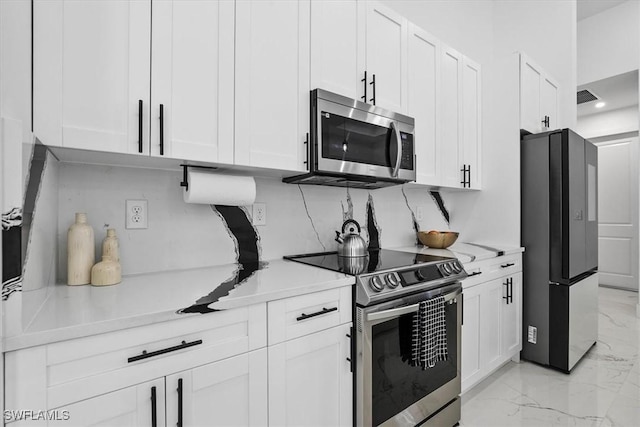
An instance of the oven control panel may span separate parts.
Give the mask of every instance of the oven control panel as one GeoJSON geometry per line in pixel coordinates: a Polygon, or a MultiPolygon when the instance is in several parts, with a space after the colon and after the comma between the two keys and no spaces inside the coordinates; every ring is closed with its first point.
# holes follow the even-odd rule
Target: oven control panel
{"type": "Polygon", "coordinates": [[[461,263],[457,259],[453,259],[442,262],[418,264],[409,269],[387,272],[374,273],[364,276],[360,276],[358,281],[359,285],[358,297],[359,303],[370,303],[376,300],[380,300],[391,298],[397,294],[403,294],[417,291],[423,288],[428,288],[463,279],[467,276],[461,263]]]}

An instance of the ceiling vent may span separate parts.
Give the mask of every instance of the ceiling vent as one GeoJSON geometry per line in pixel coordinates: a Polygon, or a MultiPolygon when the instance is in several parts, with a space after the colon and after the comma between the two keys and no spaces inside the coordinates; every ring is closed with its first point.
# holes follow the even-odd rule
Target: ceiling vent
{"type": "Polygon", "coordinates": [[[589,102],[594,101],[599,99],[600,98],[588,90],[581,90],[577,92],[577,103],[578,105],[589,102]]]}

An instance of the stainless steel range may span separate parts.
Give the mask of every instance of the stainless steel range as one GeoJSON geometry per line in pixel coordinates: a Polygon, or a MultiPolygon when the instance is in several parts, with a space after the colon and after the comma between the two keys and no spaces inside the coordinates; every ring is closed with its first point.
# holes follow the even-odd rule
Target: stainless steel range
{"type": "Polygon", "coordinates": [[[372,426],[455,425],[460,420],[461,361],[462,287],[460,281],[467,276],[458,259],[389,250],[375,250],[362,257],[340,257],[334,252],[284,257],[291,260],[356,276],[353,346],[355,350],[355,425],[372,426]],[[443,321],[446,332],[447,357],[430,367],[416,366],[408,355],[415,335],[414,321],[422,303],[440,296],[444,299],[443,321]]]}

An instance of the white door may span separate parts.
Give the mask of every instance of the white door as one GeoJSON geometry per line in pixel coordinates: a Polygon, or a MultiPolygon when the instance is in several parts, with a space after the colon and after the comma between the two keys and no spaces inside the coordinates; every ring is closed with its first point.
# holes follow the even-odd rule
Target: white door
{"type": "Polygon", "coordinates": [[[496,279],[481,285],[483,287],[481,297],[481,322],[480,348],[481,358],[483,366],[488,370],[492,370],[500,364],[502,353],[501,339],[502,321],[502,310],[504,287],[504,279],[496,279]]]}
{"type": "Polygon", "coordinates": [[[233,357],[166,377],[167,391],[167,425],[173,426],[178,423],[180,415],[180,403],[182,406],[182,424],[186,427],[214,426],[266,426],[268,421],[267,412],[267,348],[258,350],[233,357]]]}
{"type": "Polygon", "coordinates": [[[439,123],[441,127],[440,134],[440,163],[442,170],[442,184],[451,187],[461,187],[462,175],[460,157],[460,141],[462,137],[462,54],[444,45],[441,50],[441,80],[440,89],[441,99],[439,103],[440,108],[439,123]]]}
{"type": "Polygon", "coordinates": [[[409,27],[408,52],[408,97],[407,114],[415,119],[416,182],[422,184],[438,185],[440,182],[438,162],[438,138],[437,101],[439,97],[439,68],[440,64],[439,41],[431,35],[412,23],[409,27]]]}
{"type": "Polygon", "coordinates": [[[542,127],[542,118],[540,115],[541,105],[541,87],[542,73],[539,67],[523,54],[520,54],[520,127],[532,133],[537,133],[541,131],[542,127]]]}
{"type": "Polygon", "coordinates": [[[306,134],[309,130],[309,40],[310,0],[295,1],[283,0],[241,1],[236,3],[235,54],[235,163],[241,165],[297,171],[305,170],[303,162],[306,134]]]}
{"type": "Polygon", "coordinates": [[[234,3],[230,0],[211,2],[191,0],[187,1],[155,1],[152,13],[152,31],[151,155],[212,162],[233,163],[233,117],[234,3]]]}
{"type": "Polygon", "coordinates": [[[478,285],[467,288],[464,288],[463,295],[464,303],[462,333],[462,353],[461,358],[462,390],[463,392],[482,378],[484,374],[480,352],[481,328],[481,294],[482,286],[478,285]]]}
{"type": "Polygon", "coordinates": [[[363,3],[355,0],[343,1],[311,1],[311,66],[310,71],[311,89],[321,88],[354,99],[365,101],[361,97],[366,83],[361,81],[364,77],[364,46],[358,45],[364,40],[363,36],[359,36],[359,32],[364,32],[364,28],[357,25],[358,19],[358,9],[363,3]]]}
{"type": "Polygon", "coordinates": [[[66,427],[97,426],[108,427],[114,426],[123,427],[153,426],[165,426],[165,399],[164,376],[162,378],[95,397],[57,409],[59,421],[49,421],[47,426],[66,427]],[[69,420],[64,420],[64,410],[68,411],[69,420]]]}
{"type": "Polygon", "coordinates": [[[269,347],[269,424],[279,426],[352,426],[352,375],[350,371],[350,338],[349,338],[351,323],[349,323],[269,347]]]}
{"type": "Polygon", "coordinates": [[[548,76],[544,75],[540,82],[541,86],[540,91],[541,92],[540,111],[541,121],[548,117],[548,125],[546,126],[548,130],[552,130],[560,128],[558,100],[558,84],[548,76]]]}
{"type": "Polygon", "coordinates": [[[600,275],[600,283],[607,285],[638,291],[638,183],[639,170],[638,137],[598,143],[598,188],[599,252],[598,268],[600,275]]]}
{"type": "Polygon", "coordinates": [[[482,136],[481,91],[482,82],[480,65],[465,57],[463,61],[462,84],[463,111],[462,118],[463,122],[462,141],[462,164],[468,168],[467,178],[468,188],[480,189],[481,185],[481,155],[480,157],[482,136]]]}
{"type": "Polygon", "coordinates": [[[372,100],[375,95],[375,105],[396,112],[405,112],[407,107],[407,84],[406,80],[407,48],[407,30],[408,22],[406,18],[376,1],[366,1],[366,68],[370,85],[367,91],[368,103],[374,103],[372,100]],[[375,80],[375,84],[371,84],[375,80]]]}
{"type": "Polygon", "coordinates": [[[512,296],[508,299],[502,299],[502,318],[501,322],[502,338],[502,355],[514,355],[521,350],[522,342],[522,331],[521,327],[522,323],[522,273],[517,274],[501,279],[503,283],[508,283],[503,288],[503,297],[512,296]],[[511,279],[511,283],[507,282],[507,279],[511,279]]]}
{"type": "Polygon", "coordinates": [[[150,70],[150,24],[151,0],[129,1],[65,0],[35,0],[34,10],[34,135],[47,145],[125,153],[148,154],[150,70]]]}

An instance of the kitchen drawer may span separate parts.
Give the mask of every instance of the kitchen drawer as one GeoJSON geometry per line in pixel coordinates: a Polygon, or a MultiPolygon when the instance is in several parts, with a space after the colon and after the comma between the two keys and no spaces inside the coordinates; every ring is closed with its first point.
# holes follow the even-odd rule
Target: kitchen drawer
{"type": "Polygon", "coordinates": [[[501,277],[507,276],[522,271],[522,255],[520,253],[510,255],[497,257],[476,262],[468,263],[464,264],[465,271],[468,273],[468,277],[463,280],[463,287],[467,288],[501,277]]]}
{"type": "Polygon", "coordinates": [[[201,315],[191,315],[187,318],[102,334],[25,349],[7,353],[5,361],[7,371],[5,387],[13,392],[6,395],[6,409],[35,408],[55,408],[165,375],[202,365],[266,346],[266,303],[253,306],[201,315]]]}
{"type": "Polygon", "coordinates": [[[522,271],[522,257],[520,253],[515,255],[511,255],[500,257],[495,258],[490,260],[491,262],[487,265],[486,269],[489,274],[498,274],[499,276],[510,275],[522,271]]]}
{"type": "Polygon", "coordinates": [[[352,315],[352,287],[348,286],[275,301],[268,303],[268,344],[271,345],[350,322],[352,315]]]}

